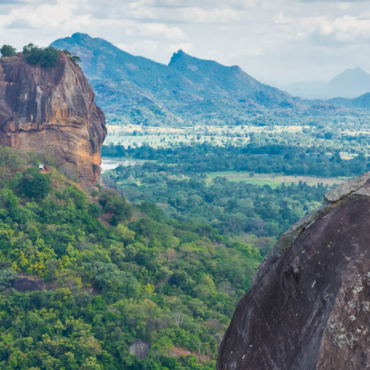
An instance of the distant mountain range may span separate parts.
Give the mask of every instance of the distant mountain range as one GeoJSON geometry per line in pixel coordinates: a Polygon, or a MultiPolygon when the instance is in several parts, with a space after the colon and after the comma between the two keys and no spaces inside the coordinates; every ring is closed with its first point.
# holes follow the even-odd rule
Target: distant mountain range
{"type": "Polygon", "coordinates": [[[349,102],[345,108],[338,106],[333,102],[312,102],[296,98],[281,90],[261,83],[246,73],[238,66],[226,67],[214,61],[198,59],[187,54],[181,50],[173,54],[170,62],[167,66],[139,56],[134,56],[99,38],[92,38],[87,34],[77,33],[72,36],[55,41],[52,46],[62,49],[66,49],[80,56],[82,68],[93,87],[96,94],[96,101],[108,115],[108,121],[120,123],[138,123],[149,126],[158,125],[208,124],[221,125],[225,124],[236,125],[258,120],[275,119],[299,115],[321,115],[346,114],[350,106],[349,102]]]}
{"type": "Polygon", "coordinates": [[[370,92],[370,75],[360,68],[353,69],[348,69],[334,78],[329,82],[299,82],[284,86],[278,86],[292,95],[307,99],[329,99],[341,97],[342,98],[356,98],[362,95],[370,92]]]}

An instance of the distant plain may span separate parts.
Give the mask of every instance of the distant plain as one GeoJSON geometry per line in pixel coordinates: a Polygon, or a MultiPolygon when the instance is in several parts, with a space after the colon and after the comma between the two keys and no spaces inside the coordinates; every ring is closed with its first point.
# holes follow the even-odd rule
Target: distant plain
{"type": "Polygon", "coordinates": [[[346,179],[324,178],[313,177],[305,176],[274,176],[262,174],[256,174],[253,176],[246,172],[228,171],[223,172],[218,172],[208,173],[207,176],[212,179],[219,177],[224,177],[231,181],[235,181],[237,182],[244,181],[251,184],[260,186],[267,185],[271,187],[271,188],[275,188],[279,186],[283,183],[288,184],[296,184],[300,182],[304,182],[311,186],[316,185],[320,183],[331,186],[334,185],[338,185],[346,181],[346,179]]]}

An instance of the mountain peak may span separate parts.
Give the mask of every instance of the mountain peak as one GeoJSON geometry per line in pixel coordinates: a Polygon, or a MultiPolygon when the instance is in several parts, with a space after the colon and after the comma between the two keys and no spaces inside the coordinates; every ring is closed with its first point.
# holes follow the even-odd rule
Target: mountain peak
{"type": "Polygon", "coordinates": [[[66,49],[80,56],[82,61],[81,66],[94,85],[96,90],[97,100],[107,112],[118,112],[133,122],[133,117],[130,113],[139,103],[147,113],[141,116],[135,116],[134,122],[141,122],[144,116],[152,117],[147,121],[153,124],[163,123],[163,115],[153,114],[152,106],[165,107],[168,113],[164,120],[169,123],[193,120],[201,122],[205,117],[209,117],[209,105],[201,102],[208,101],[223,120],[226,116],[224,111],[228,111],[227,117],[240,117],[240,111],[247,112],[257,109],[282,109],[280,104],[293,101],[289,95],[277,89],[265,85],[252,78],[236,66],[229,67],[212,60],[202,59],[189,55],[182,49],[178,50],[174,53],[168,65],[161,64],[146,58],[132,55],[118,48],[105,40],[80,33],[76,33],[71,37],[57,40],[51,45],[60,49],[66,49]]]}
{"type": "Polygon", "coordinates": [[[71,38],[76,39],[92,40],[93,39],[90,35],[83,33],[82,33],[76,32],[78,33],[74,33],[71,37],[71,38]]]}
{"type": "Polygon", "coordinates": [[[365,93],[370,91],[370,75],[365,71],[359,67],[352,69],[348,69],[332,79],[325,88],[325,91],[329,91],[335,92],[340,96],[342,95],[341,92],[345,92],[353,96],[359,96],[365,93]]]}
{"type": "Polygon", "coordinates": [[[345,70],[342,74],[342,75],[344,74],[360,76],[361,75],[368,75],[366,71],[359,67],[355,67],[357,68],[351,69],[349,68],[345,70]]]}
{"type": "Polygon", "coordinates": [[[177,51],[179,52],[174,52],[172,57],[171,58],[169,65],[171,65],[179,61],[180,60],[191,58],[195,58],[187,54],[181,49],[177,51]]]}

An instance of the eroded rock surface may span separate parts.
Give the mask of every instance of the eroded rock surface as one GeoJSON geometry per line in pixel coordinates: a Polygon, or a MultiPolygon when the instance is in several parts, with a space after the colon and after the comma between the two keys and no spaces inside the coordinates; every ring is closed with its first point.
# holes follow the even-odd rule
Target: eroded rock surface
{"type": "Polygon", "coordinates": [[[85,189],[95,184],[100,176],[100,166],[101,162],[100,149],[106,135],[105,116],[101,109],[94,103],[94,92],[80,68],[71,62],[62,52],[57,66],[51,69],[47,69],[27,64],[22,56],[2,59],[0,66],[0,144],[27,151],[32,151],[53,156],[57,162],[56,164],[75,178],[85,189]]]}
{"type": "Polygon", "coordinates": [[[370,173],[366,173],[356,180],[346,183],[327,194],[323,205],[319,210],[300,221],[284,234],[258,270],[252,288],[242,299],[238,305],[231,323],[219,348],[218,370],[266,370],[270,369],[299,370],[327,369],[344,370],[365,369],[370,368],[370,188],[369,180],[370,173]]]}
{"type": "Polygon", "coordinates": [[[137,339],[129,348],[129,350],[130,354],[135,355],[141,360],[142,360],[146,359],[149,355],[150,351],[150,347],[148,344],[141,340],[137,339]]]}

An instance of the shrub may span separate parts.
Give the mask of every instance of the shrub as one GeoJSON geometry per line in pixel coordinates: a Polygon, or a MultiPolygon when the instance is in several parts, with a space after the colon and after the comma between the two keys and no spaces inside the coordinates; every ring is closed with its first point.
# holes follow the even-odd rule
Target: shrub
{"type": "Polygon", "coordinates": [[[73,54],[68,50],[65,49],[61,51],[63,52],[63,53],[68,56],[69,59],[76,65],[81,62],[81,58],[78,56],[73,54]]]}
{"type": "Polygon", "coordinates": [[[41,48],[32,44],[23,47],[23,53],[26,59],[29,64],[35,65],[39,63],[42,68],[50,68],[54,67],[57,63],[59,59],[59,51],[53,47],[41,48]]]}
{"type": "Polygon", "coordinates": [[[43,49],[41,54],[40,57],[40,63],[41,67],[46,68],[50,68],[54,67],[57,63],[59,59],[59,52],[56,48],[52,47],[48,47],[48,48],[43,49]]]}
{"type": "Polygon", "coordinates": [[[99,197],[99,202],[103,207],[104,213],[112,213],[116,218],[125,220],[130,218],[132,214],[132,206],[126,202],[125,198],[120,196],[117,192],[111,189],[106,190],[102,191],[99,197]]]}
{"type": "Polygon", "coordinates": [[[26,197],[40,199],[44,199],[48,195],[51,190],[51,180],[49,174],[44,174],[40,173],[39,168],[34,167],[27,170],[23,176],[20,182],[20,190],[26,197]]]}
{"type": "Polygon", "coordinates": [[[81,61],[80,57],[76,55],[71,55],[69,58],[75,65],[79,64],[81,61]]]}
{"type": "Polygon", "coordinates": [[[9,57],[16,56],[16,52],[17,53],[15,48],[9,45],[3,45],[1,49],[0,47],[0,52],[3,57],[9,57]]]}

